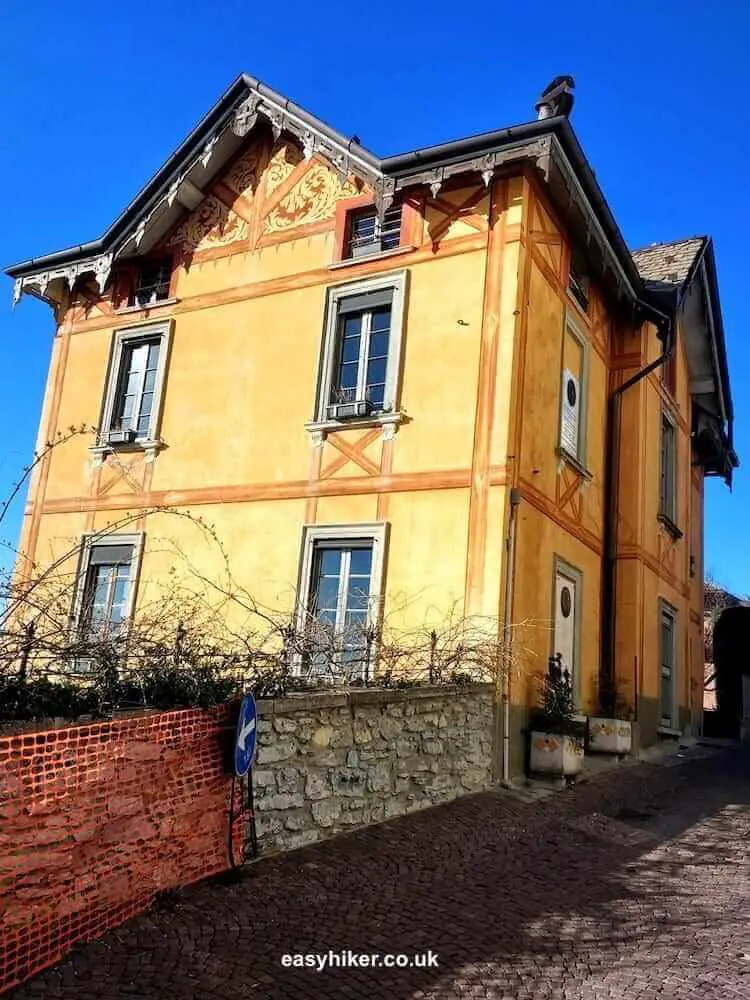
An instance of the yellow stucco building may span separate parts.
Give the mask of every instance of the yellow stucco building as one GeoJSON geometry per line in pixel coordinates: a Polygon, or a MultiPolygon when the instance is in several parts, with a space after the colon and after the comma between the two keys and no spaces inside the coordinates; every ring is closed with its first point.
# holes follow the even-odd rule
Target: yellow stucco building
{"type": "Polygon", "coordinates": [[[17,299],[28,292],[50,302],[57,322],[38,443],[82,421],[97,428],[96,440],[77,435],[44,457],[32,479],[21,542],[20,576],[80,545],[71,616],[116,622],[133,614],[167,572],[178,548],[203,577],[217,571],[191,520],[168,515],[187,510],[212,525],[243,587],[263,606],[310,608],[334,630],[381,615],[416,628],[458,614],[522,630],[522,668],[510,678],[512,773],[521,769],[520,732],[535,696],[534,677],[558,651],[571,670],[581,713],[595,712],[606,688],[634,710],[644,743],[700,726],[703,682],[702,609],[703,481],[708,473],[730,478],[733,465],[731,396],[711,240],[700,238],[629,253],[567,117],[571,103],[565,83],[541,101],[536,121],[382,160],[250,77],[241,76],[99,240],[10,267],[17,299]]]}

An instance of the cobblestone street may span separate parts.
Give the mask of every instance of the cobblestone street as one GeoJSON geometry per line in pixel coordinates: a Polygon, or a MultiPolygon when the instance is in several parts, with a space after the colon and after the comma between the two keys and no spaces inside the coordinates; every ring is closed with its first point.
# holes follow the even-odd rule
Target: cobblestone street
{"type": "Polygon", "coordinates": [[[553,998],[704,1000],[750,997],[750,758],[738,749],[710,752],[700,749],[664,763],[624,767],[539,801],[527,802],[505,792],[487,793],[293,853],[262,860],[238,878],[214,880],[172,894],[151,911],[75,952],[71,959],[8,995],[14,1000],[118,998],[274,998],[292,1000],[307,998],[553,998]],[[438,968],[379,969],[349,968],[322,971],[281,967],[282,954],[324,952],[330,950],[375,953],[438,952],[438,968]]]}

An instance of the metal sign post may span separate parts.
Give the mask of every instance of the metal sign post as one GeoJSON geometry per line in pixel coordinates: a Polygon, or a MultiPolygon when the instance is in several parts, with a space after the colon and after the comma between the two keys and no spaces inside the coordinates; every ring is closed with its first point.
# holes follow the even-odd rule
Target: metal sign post
{"type": "Polygon", "coordinates": [[[255,756],[257,744],[257,708],[254,696],[249,692],[242,699],[237,723],[234,758],[234,772],[230,800],[229,831],[229,854],[232,868],[236,868],[234,856],[232,835],[234,820],[234,793],[236,780],[247,776],[247,798],[243,808],[251,814],[250,836],[253,856],[257,856],[257,841],[254,810],[252,774],[252,766],[255,756]]]}

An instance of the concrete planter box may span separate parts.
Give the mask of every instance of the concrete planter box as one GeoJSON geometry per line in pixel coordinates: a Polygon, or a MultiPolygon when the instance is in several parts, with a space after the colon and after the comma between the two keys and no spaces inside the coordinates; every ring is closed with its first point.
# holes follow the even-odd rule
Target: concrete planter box
{"type": "Polygon", "coordinates": [[[584,750],[583,739],[579,736],[556,734],[532,729],[530,736],[529,768],[532,773],[571,776],[579,773],[583,770],[584,750]]]}
{"type": "Polygon", "coordinates": [[[588,750],[595,753],[606,753],[620,755],[630,754],[632,747],[632,725],[630,721],[615,719],[595,717],[590,717],[588,721],[588,750]]]}

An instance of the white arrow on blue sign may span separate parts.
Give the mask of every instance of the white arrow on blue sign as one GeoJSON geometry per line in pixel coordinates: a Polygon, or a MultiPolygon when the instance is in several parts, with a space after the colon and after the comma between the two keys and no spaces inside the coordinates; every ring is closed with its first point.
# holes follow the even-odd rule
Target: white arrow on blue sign
{"type": "Polygon", "coordinates": [[[237,724],[235,754],[235,770],[237,775],[241,777],[246,775],[252,765],[255,755],[257,739],[257,711],[255,699],[252,694],[246,694],[243,698],[241,705],[237,724]]]}

